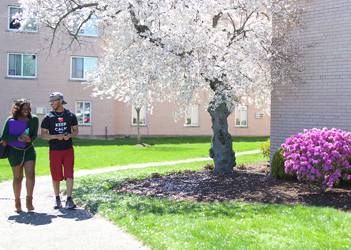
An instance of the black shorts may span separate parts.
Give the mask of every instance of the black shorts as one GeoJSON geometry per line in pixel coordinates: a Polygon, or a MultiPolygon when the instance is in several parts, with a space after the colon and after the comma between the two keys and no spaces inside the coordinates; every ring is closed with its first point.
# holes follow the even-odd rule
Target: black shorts
{"type": "Polygon", "coordinates": [[[13,167],[23,164],[28,161],[36,161],[36,153],[34,147],[35,146],[32,146],[29,148],[25,150],[23,149],[17,148],[10,146],[9,149],[8,160],[12,168],[13,167]]]}

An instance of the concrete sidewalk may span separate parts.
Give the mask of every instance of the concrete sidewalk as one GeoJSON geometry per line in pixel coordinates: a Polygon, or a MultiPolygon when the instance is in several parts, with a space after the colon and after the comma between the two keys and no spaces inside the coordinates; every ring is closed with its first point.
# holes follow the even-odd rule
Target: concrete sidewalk
{"type": "MultiPolygon", "coordinates": [[[[57,210],[53,209],[54,199],[52,184],[50,176],[36,177],[36,184],[34,189],[33,204],[35,208],[35,212],[31,213],[23,212],[18,214],[14,212],[14,199],[12,185],[12,181],[0,183],[0,249],[12,250],[19,249],[27,250],[28,249],[99,249],[149,249],[131,235],[125,232],[110,222],[79,207],[74,210],[61,209],[57,210]]],[[[109,168],[75,172],[75,177],[106,172],[115,171],[120,169],[141,168],[152,166],[168,165],[189,162],[209,160],[211,158],[201,158],[180,161],[157,163],[152,163],[113,167],[109,168]]],[[[24,178],[22,185],[22,192],[21,196],[22,208],[25,212],[25,201],[26,191],[24,178]]],[[[253,154],[261,151],[252,151],[248,152],[236,153],[237,156],[245,154],[253,154]]],[[[65,197],[63,197],[63,206],[65,203],[65,197]]]]}

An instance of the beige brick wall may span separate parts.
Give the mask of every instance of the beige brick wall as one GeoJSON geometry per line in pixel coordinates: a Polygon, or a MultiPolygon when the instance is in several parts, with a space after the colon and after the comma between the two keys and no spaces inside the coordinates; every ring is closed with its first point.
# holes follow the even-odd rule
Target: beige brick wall
{"type": "Polygon", "coordinates": [[[282,87],[276,84],[275,89],[284,92],[279,96],[273,93],[272,97],[271,118],[271,156],[280,145],[285,142],[286,138],[301,132],[305,129],[326,127],[330,129],[334,127],[347,131],[351,131],[351,32],[350,23],[351,25],[351,1],[347,0],[310,0],[304,1],[300,0],[299,3],[308,8],[305,16],[307,27],[304,34],[299,38],[303,43],[308,44],[315,43],[315,46],[307,51],[305,59],[306,63],[306,69],[301,75],[305,83],[296,90],[286,87],[282,87]]]}
{"type": "MultiPolygon", "coordinates": [[[[48,56],[48,50],[42,50],[41,38],[45,32],[43,29],[36,33],[20,32],[8,31],[8,6],[19,6],[17,0],[8,0],[0,2],[0,63],[0,97],[1,101],[0,110],[0,127],[1,131],[6,118],[10,115],[9,114],[13,99],[26,98],[31,100],[33,114],[37,107],[46,107],[49,112],[51,108],[48,102],[50,93],[57,91],[62,92],[68,104],[64,107],[74,112],[76,112],[75,101],[92,101],[92,126],[79,126],[81,136],[88,136],[105,135],[105,127],[111,135],[115,135],[115,119],[114,100],[106,100],[102,102],[99,99],[91,97],[91,89],[86,89],[80,82],[70,80],[70,59],[72,55],[81,56],[96,56],[101,54],[101,49],[96,45],[98,40],[94,38],[85,38],[89,45],[73,52],[71,51],[63,51],[58,57],[56,54],[57,49],[53,48],[52,56],[48,56]],[[7,77],[7,53],[32,53],[37,55],[37,78],[33,79],[15,78],[7,77]]],[[[45,115],[38,115],[40,122],[45,115]]]]}
{"type": "MultiPolygon", "coordinates": [[[[150,136],[154,135],[159,136],[177,136],[181,135],[188,136],[195,136],[212,135],[211,118],[204,106],[200,106],[199,122],[199,126],[193,127],[184,127],[184,118],[180,118],[177,122],[174,121],[173,112],[174,105],[170,103],[161,103],[154,106],[153,114],[147,114],[147,122],[146,126],[141,126],[140,129],[141,136],[150,136]]],[[[270,128],[270,117],[266,113],[263,119],[255,119],[255,112],[259,112],[261,111],[252,106],[248,106],[248,127],[235,127],[235,113],[231,114],[228,118],[228,131],[233,136],[268,136],[270,128]]],[[[132,125],[131,126],[132,116],[132,106],[126,106],[122,103],[116,103],[116,131],[118,136],[129,135],[137,135],[137,127],[132,125]]]]}

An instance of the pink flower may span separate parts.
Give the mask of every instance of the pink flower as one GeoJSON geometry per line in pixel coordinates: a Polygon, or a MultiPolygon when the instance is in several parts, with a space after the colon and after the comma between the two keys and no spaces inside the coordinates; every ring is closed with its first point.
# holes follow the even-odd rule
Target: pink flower
{"type": "MultiPolygon", "coordinates": [[[[326,186],[331,187],[336,183],[338,183],[341,176],[341,172],[351,168],[350,164],[348,162],[348,158],[351,157],[351,133],[347,133],[341,130],[334,128],[330,130],[326,128],[321,129],[313,128],[309,130],[305,129],[303,133],[296,134],[286,139],[286,143],[281,145],[284,150],[284,156],[288,159],[285,163],[286,173],[297,175],[299,180],[304,180],[309,182],[313,185],[322,186],[325,190],[326,186]],[[328,180],[327,182],[322,180],[328,180]]],[[[351,178],[349,174],[346,178],[351,178]]]]}

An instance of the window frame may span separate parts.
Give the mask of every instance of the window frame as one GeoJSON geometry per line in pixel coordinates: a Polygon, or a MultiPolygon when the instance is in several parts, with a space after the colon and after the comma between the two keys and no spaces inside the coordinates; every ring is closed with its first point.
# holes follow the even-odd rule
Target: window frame
{"type": "Polygon", "coordinates": [[[198,105],[189,105],[187,108],[187,114],[185,118],[185,122],[184,126],[187,127],[199,127],[200,109],[200,105],[196,104],[198,105]],[[188,123],[188,122],[190,118],[190,123],[188,123]],[[197,123],[193,121],[196,120],[197,122],[197,123]]]}
{"type": "Polygon", "coordinates": [[[12,31],[19,32],[23,31],[21,32],[37,33],[38,31],[38,27],[36,24],[34,25],[35,22],[35,18],[31,18],[34,20],[31,22],[34,28],[29,28],[28,24],[26,27],[19,31],[20,27],[21,28],[20,24],[18,28],[11,28],[12,18],[11,13],[11,9],[16,9],[18,10],[17,13],[20,12],[24,13],[24,9],[20,7],[16,6],[8,6],[8,19],[7,30],[12,31]]]}
{"type": "Polygon", "coordinates": [[[92,124],[92,101],[75,101],[75,113],[77,117],[78,125],[79,126],[91,126],[92,124]],[[84,113],[79,112],[78,114],[78,103],[82,103],[83,108],[82,112],[84,113]],[[90,107],[90,109],[88,113],[85,109],[85,104],[88,103],[89,103],[90,107]],[[87,123],[84,122],[85,117],[85,114],[88,114],[89,120],[89,122],[87,123]],[[83,113],[83,122],[80,122],[79,115],[80,117],[83,113]]]}
{"type": "Polygon", "coordinates": [[[240,105],[235,107],[235,127],[248,127],[248,106],[244,105],[240,105]],[[238,110],[242,108],[246,108],[244,115],[243,113],[242,115],[243,110],[238,110]],[[246,124],[244,125],[242,125],[242,121],[246,121],[246,124]],[[237,125],[237,119],[239,119],[239,125],[237,125]],[[243,120],[243,115],[245,116],[243,120]]]}
{"type": "MultiPolygon", "coordinates": [[[[144,117],[145,122],[143,123],[139,123],[140,126],[147,126],[147,106],[146,104],[144,105],[143,106],[140,111],[140,121],[142,121],[142,113],[144,113],[145,119],[144,117]]],[[[136,116],[137,114],[135,109],[135,105],[134,104],[130,106],[132,106],[132,118],[131,125],[133,126],[137,126],[138,124],[136,122],[137,118],[136,116]],[[134,120],[135,118],[135,123],[134,124],[134,120]],[[134,116],[135,113],[135,117],[134,116]]]]}
{"type": "MultiPolygon", "coordinates": [[[[33,79],[37,78],[37,60],[38,56],[35,54],[17,53],[7,53],[7,77],[12,78],[20,78],[33,79]],[[21,55],[21,74],[19,75],[10,75],[10,56],[12,55],[21,55]],[[27,76],[23,75],[24,67],[24,62],[23,58],[24,54],[26,56],[35,56],[34,67],[35,67],[34,72],[34,76],[27,76]]],[[[16,67],[17,69],[17,64],[16,67]]]]}
{"type": "Polygon", "coordinates": [[[85,69],[85,63],[86,59],[92,59],[92,58],[96,59],[96,67],[98,64],[98,57],[76,56],[71,56],[70,63],[70,79],[72,80],[85,81],[87,80],[86,73],[88,70],[85,69]],[[76,58],[83,59],[83,78],[81,78],[73,77],[73,59],[76,58]]]}

